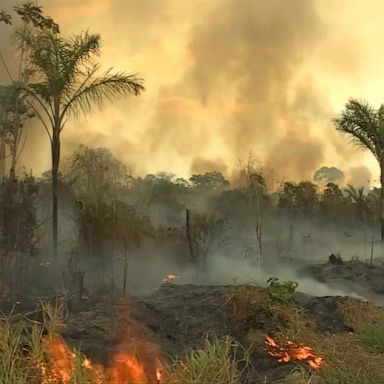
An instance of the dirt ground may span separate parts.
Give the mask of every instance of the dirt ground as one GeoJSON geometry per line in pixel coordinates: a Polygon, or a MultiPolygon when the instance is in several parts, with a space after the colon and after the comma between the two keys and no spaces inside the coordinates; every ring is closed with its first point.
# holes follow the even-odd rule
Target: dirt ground
{"type": "MultiPolygon", "coordinates": [[[[66,341],[71,345],[79,347],[86,355],[96,362],[106,363],[119,340],[119,328],[133,329],[132,338],[143,339],[159,346],[164,359],[178,358],[182,359],[194,349],[203,345],[207,335],[218,336],[232,335],[241,345],[247,346],[248,335],[234,326],[226,304],[228,298],[239,286],[213,286],[179,285],[166,283],[153,293],[144,296],[132,298],[128,301],[113,303],[106,301],[95,303],[87,302],[83,308],[78,307],[68,318],[63,335],[66,341]],[[128,311],[129,315],[122,320],[120,314],[128,311]]],[[[314,297],[300,293],[295,293],[295,305],[306,312],[314,322],[319,332],[329,334],[353,332],[353,328],[344,322],[337,305],[339,297],[314,297]]],[[[261,337],[259,344],[252,354],[253,368],[257,374],[251,383],[261,383],[266,377],[272,380],[286,376],[293,368],[294,364],[282,365],[265,353],[261,337]]],[[[268,315],[260,311],[260,334],[263,338],[268,333],[264,323],[268,321],[268,315]]]]}
{"type": "MultiPolygon", "coordinates": [[[[257,345],[252,351],[251,358],[253,374],[247,384],[276,383],[292,371],[294,364],[282,364],[266,354],[263,341],[275,322],[280,321],[270,309],[263,306],[252,308],[250,318],[239,327],[234,320],[228,305],[229,299],[237,291],[247,287],[237,285],[215,286],[164,283],[150,294],[132,297],[126,300],[117,299],[111,296],[94,296],[73,302],[61,333],[68,344],[78,348],[96,363],[106,364],[123,340],[131,348],[159,351],[165,360],[177,358],[182,359],[194,349],[203,346],[207,335],[220,337],[230,335],[242,345],[247,348],[251,342],[257,345]]],[[[339,287],[352,286],[358,292],[378,298],[384,293],[384,269],[373,269],[360,263],[348,263],[340,265],[325,264],[308,266],[300,272],[306,276],[312,276],[322,282],[339,287]]],[[[347,335],[355,332],[354,322],[347,322],[340,310],[340,303],[346,299],[336,296],[317,297],[295,292],[293,307],[305,315],[306,321],[313,323],[317,333],[326,337],[333,335],[347,335]]],[[[12,309],[11,303],[0,305],[4,313],[24,313],[33,312],[37,302],[27,300],[12,309]]],[[[266,288],[252,287],[255,291],[265,295],[266,288]]]]}

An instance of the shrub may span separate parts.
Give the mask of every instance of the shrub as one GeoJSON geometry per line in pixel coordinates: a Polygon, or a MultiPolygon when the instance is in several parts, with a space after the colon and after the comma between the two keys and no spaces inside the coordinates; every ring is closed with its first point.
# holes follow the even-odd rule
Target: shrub
{"type": "Polygon", "coordinates": [[[270,284],[268,291],[269,295],[273,302],[279,304],[283,304],[283,305],[292,303],[294,296],[295,291],[298,285],[298,283],[294,281],[290,281],[280,282],[276,277],[270,277],[267,282],[270,284]]]}

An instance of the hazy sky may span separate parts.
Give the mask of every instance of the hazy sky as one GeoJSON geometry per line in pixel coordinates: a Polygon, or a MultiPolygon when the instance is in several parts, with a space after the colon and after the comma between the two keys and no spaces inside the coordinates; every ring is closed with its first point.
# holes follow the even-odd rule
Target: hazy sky
{"type": "MultiPolygon", "coordinates": [[[[139,73],[145,80],[146,91],[143,95],[107,105],[102,111],[69,124],[63,134],[63,154],[69,154],[81,142],[90,146],[110,148],[116,156],[131,165],[136,173],[166,171],[182,175],[216,169],[231,175],[248,157],[250,150],[265,168],[270,169],[280,178],[298,180],[312,177],[314,171],[324,165],[338,167],[347,173],[347,180],[359,184],[378,178],[378,169],[372,156],[352,146],[334,129],[331,120],[342,108],[349,97],[365,99],[377,106],[384,101],[384,42],[383,3],[379,1],[308,1],[184,0],[167,1],[127,0],[40,0],[46,14],[51,16],[60,24],[63,36],[87,29],[101,34],[103,41],[101,60],[103,67],[139,73]]],[[[48,141],[41,127],[35,125],[30,131],[23,161],[37,173],[50,167],[48,141]]],[[[0,9],[10,10],[16,1],[0,0],[0,9]]],[[[8,29],[1,24],[0,33],[4,41],[8,29]]],[[[0,47],[7,49],[3,41],[0,47]]]]}

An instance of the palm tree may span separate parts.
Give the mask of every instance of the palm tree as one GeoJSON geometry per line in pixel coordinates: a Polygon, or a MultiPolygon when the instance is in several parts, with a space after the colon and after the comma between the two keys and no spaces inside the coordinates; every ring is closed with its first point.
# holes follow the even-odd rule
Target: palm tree
{"type": "Polygon", "coordinates": [[[50,18],[43,17],[40,7],[29,4],[15,8],[24,22],[24,26],[16,31],[16,42],[20,51],[26,52],[26,58],[30,63],[30,70],[27,82],[21,85],[25,95],[25,99],[42,123],[49,137],[51,146],[52,168],[51,172],[52,182],[52,220],[53,260],[57,262],[58,246],[58,175],[60,160],[60,137],[68,118],[81,113],[86,114],[93,111],[95,106],[101,108],[104,101],[131,94],[138,95],[144,90],[142,80],[134,74],[118,73],[113,73],[109,70],[99,75],[100,66],[91,59],[100,54],[100,35],[84,32],[69,38],[62,38],[58,27],[50,18]]]}
{"type": "Polygon", "coordinates": [[[375,157],[378,162],[380,169],[380,181],[381,185],[380,202],[380,214],[381,236],[381,241],[384,242],[384,107],[383,103],[378,109],[375,109],[365,102],[359,101],[355,99],[350,99],[339,117],[334,120],[336,129],[348,135],[354,143],[369,150],[375,157]]]}

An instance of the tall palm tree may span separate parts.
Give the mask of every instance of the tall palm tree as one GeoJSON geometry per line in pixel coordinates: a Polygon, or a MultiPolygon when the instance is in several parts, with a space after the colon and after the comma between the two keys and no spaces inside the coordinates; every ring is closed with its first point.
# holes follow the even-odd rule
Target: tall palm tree
{"type": "Polygon", "coordinates": [[[109,70],[99,75],[100,66],[91,59],[100,54],[100,35],[84,32],[69,38],[61,37],[58,25],[53,23],[52,19],[43,17],[40,8],[34,9],[29,8],[18,7],[17,12],[25,23],[22,28],[16,31],[16,41],[19,49],[26,52],[26,58],[30,63],[30,71],[27,83],[21,85],[25,94],[25,99],[33,109],[36,115],[42,123],[50,139],[52,163],[52,220],[53,260],[57,262],[58,246],[58,175],[60,160],[60,137],[67,121],[68,117],[81,113],[86,114],[93,111],[95,107],[102,107],[104,101],[131,94],[138,95],[144,90],[142,80],[134,74],[118,73],[113,73],[109,70]]]}
{"type": "Polygon", "coordinates": [[[367,103],[353,99],[349,99],[345,107],[340,116],[334,120],[336,129],[348,135],[354,143],[369,150],[375,157],[378,162],[380,169],[380,181],[381,185],[380,204],[381,241],[384,242],[384,107],[383,103],[378,109],[375,109],[367,103]]]}

